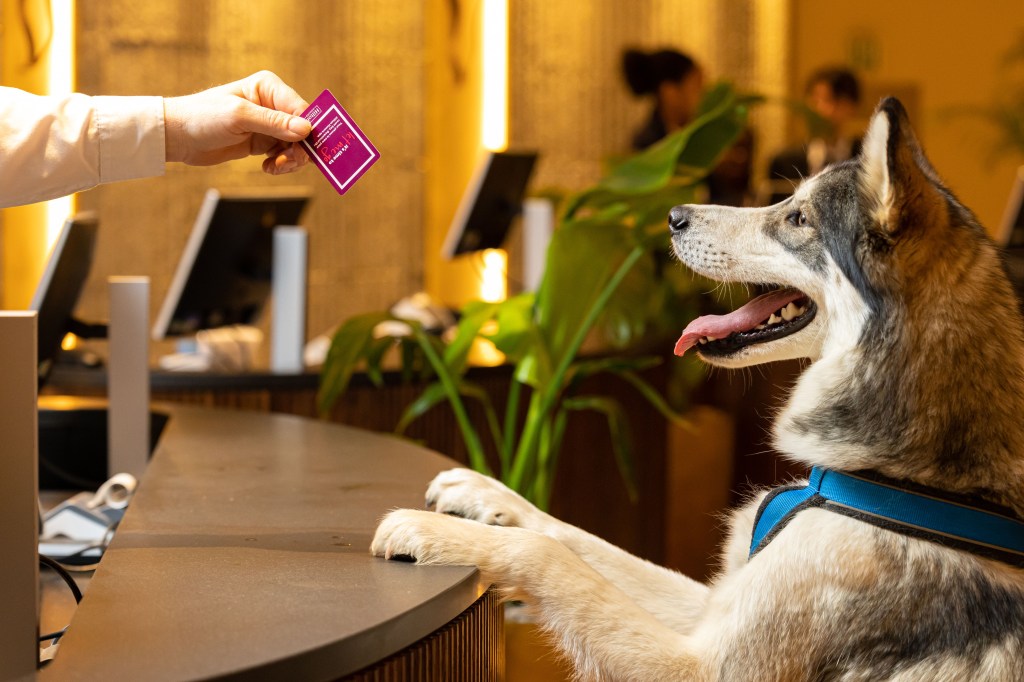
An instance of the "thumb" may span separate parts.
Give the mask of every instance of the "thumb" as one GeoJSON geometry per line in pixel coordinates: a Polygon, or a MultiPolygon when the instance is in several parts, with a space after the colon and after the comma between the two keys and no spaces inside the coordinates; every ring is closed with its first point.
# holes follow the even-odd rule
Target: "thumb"
{"type": "Polygon", "coordinates": [[[292,142],[304,139],[311,130],[311,124],[304,118],[254,104],[243,100],[244,104],[238,111],[238,123],[244,132],[255,133],[270,136],[283,141],[292,142]]]}

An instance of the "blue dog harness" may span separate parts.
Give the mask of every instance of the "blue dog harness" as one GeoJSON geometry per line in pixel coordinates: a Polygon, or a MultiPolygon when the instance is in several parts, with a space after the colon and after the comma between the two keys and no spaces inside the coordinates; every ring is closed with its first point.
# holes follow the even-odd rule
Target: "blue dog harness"
{"type": "Polygon", "coordinates": [[[973,500],[907,482],[888,479],[871,472],[846,473],[813,467],[807,486],[792,485],[774,488],[762,502],[756,514],[749,558],[753,557],[773,540],[797,513],[808,508],[821,508],[848,516],[896,532],[973,553],[1024,568],[1024,522],[1010,510],[983,501],[973,500]]]}

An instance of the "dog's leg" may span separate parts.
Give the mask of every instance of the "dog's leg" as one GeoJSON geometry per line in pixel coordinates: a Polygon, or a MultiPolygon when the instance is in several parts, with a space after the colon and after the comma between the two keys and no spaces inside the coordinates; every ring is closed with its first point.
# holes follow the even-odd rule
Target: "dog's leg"
{"type": "Polygon", "coordinates": [[[580,559],[576,554],[554,539],[527,529],[490,526],[473,521],[424,511],[398,510],[383,518],[370,548],[374,555],[389,558],[397,556],[414,557],[420,564],[476,565],[484,577],[510,597],[522,599],[533,608],[541,626],[554,635],[560,648],[575,662],[577,673],[587,680],[703,680],[706,676],[693,640],[668,629],[580,559]]]}
{"type": "Polygon", "coordinates": [[[497,480],[466,469],[454,469],[440,473],[428,487],[427,506],[439,512],[455,515],[492,525],[525,528],[558,540],[662,623],[680,633],[689,633],[704,610],[708,593],[707,587],[681,574],[641,559],[597,537],[545,513],[497,480]]]}

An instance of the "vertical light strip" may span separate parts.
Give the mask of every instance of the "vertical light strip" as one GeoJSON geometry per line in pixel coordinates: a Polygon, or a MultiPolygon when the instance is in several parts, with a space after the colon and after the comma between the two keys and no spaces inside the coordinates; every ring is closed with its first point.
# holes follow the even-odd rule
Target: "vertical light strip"
{"type": "Polygon", "coordinates": [[[508,45],[509,41],[508,0],[482,0],[482,144],[485,149],[493,151],[504,151],[508,144],[508,45]]]}
{"type": "MultiPolygon", "coordinates": [[[[50,0],[52,19],[52,36],[49,47],[48,60],[48,93],[52,95],[65,95],[74,92],[74,64],[75,46],[74,37],[75,15],[75,0],[50,0]]],[[[65,221],[75,211],[75,197],[71,195],[46,202],[46,228],[47,250],[52,246],[59,234],[65,221]]]]}

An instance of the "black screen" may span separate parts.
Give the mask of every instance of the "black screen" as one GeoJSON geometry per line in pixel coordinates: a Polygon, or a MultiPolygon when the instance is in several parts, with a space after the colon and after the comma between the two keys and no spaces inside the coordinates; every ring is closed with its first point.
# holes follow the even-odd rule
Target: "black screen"
{"type": "Polygon", "coordinates": [[[92,214],[80,214],[66,223],[51,252],[42,278],[33,298],[30,308],[38,313],[38,335],[37,344],[40,384],[45,380],[61,347],[62,340],[71,329],[72,315],[91,268],[98,230],[98,222],[92,214]]]}
{"type": "Polygon", "coordinates": [[[297,224],[309,198],[303,195],[274,197],[270,196],[234,197],[217,194],[209,220],[196,225],[196,230],[205,230],[199,247],[186,273],[180,265],[177,277],[187,275],[165,330],[157,329],[157,337],[189,335],[199,330],[237,324],[254,324],[270,294],[272,269],[273,227],[297,224]]]}

